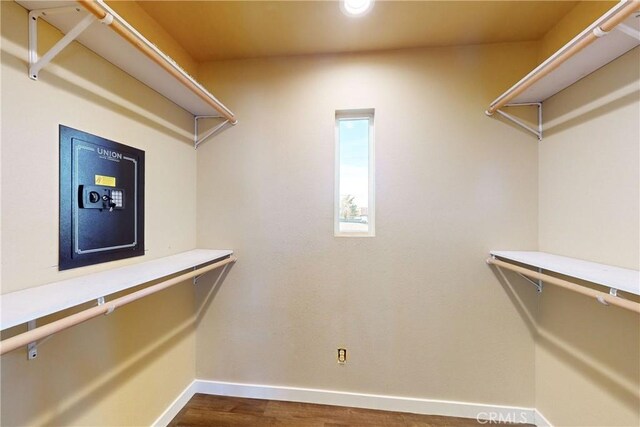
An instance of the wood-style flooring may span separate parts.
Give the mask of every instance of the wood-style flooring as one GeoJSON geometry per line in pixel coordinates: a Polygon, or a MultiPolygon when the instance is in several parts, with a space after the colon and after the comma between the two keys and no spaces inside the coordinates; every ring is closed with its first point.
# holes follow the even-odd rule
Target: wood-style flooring
{"type": "Polygon", "coordinates": [[[195,394],[168,426],[173,427],[206,426],[255,426],[324,427],[367,426],[414,427],[461,427],[485,425],[490,423],[480,424],[474,419],[424,415],[324,405],[266,400],[240,398],[195,394]]]}

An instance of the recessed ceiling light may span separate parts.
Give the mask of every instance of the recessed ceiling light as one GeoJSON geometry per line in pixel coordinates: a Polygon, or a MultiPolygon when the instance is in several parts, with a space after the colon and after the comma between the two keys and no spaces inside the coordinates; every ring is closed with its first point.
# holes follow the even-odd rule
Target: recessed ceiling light
{"type": "Polygon", "coordinates": [[[374,0],[340,0],[340,5],[342,12],[350,16],[361,16],[365,14],[372,8],[374,0]]]}

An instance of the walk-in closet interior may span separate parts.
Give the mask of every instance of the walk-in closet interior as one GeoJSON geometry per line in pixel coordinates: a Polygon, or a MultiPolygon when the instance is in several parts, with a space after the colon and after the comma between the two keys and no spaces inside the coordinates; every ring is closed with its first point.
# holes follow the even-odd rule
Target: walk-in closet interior
{"type": "Polygon", "coordinates": [[[639,426],[640,417],[640,1],[398,1],[378,0],[300,1],[57,1],[1,0],[1,24],[0,425],[5,426],[473,426],[511,423],[532,426],[639,426]]]}

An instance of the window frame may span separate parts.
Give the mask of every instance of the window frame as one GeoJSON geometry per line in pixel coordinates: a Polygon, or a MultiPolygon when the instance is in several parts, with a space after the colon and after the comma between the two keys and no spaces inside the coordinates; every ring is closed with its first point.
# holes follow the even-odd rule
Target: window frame
{"type": "Polygon", "coordinates": [[[334,237],[375,237],[375,132],[375,109],[364,109],[336,110],[335,115],[335,157],[334,208],[334,237]],[[341,173],[340,168],[340,134],[339,123],[344,120],[368,120],[368,216],[368,231],[364,232],[350,232],[340,231],[340,177],[341,173]]]}

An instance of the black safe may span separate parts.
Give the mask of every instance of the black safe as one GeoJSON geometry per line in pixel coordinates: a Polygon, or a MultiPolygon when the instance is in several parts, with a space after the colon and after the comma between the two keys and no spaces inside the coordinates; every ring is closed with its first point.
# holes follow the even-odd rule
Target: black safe
{"type": "Polygon", "coordinates": [[[60,209],[59,270],[63,270],[125,258],[144,255],[144,151],[61,125],[59,129],[60,167],[60,209]]]}

